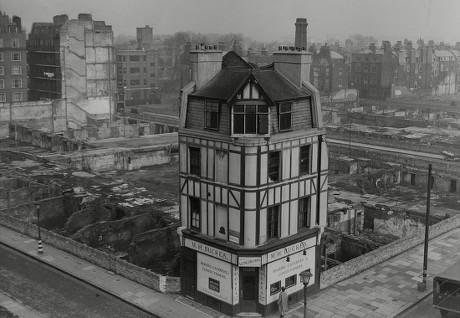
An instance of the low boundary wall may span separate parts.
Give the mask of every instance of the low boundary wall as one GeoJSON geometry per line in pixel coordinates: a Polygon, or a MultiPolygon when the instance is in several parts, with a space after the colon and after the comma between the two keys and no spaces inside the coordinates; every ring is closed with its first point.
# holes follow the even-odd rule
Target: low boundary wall
{"type": "MultiPolygon", "coordinates": [[[[71,239],[41,228],[41,237],[44,242],[54,247],[83,259],[108,270],[162,293],[178,293],[180,290],[180,278],[165,276],[152,272],[109,254],[98,250],[77,242],[71,239]]],[[[38,227],[34,224],[29,223],[13,217],[0,213],[0,224],[34,238],[38,237],[38,227]]]]}
{"type": "MultiPolygon", "coordinates": [[[[337,283],[385,261],[410,249],[424,242],[425,231],[421,231],[414,236],[407,238],[398,240],[355,258],[325,271],[321,272],[320,277],[320,289],[323,289],[337,283]]],[[[432,225],[429,229],[429,237],[430,239],[434,238],[460,226],[460,214],[432,225]]]]}

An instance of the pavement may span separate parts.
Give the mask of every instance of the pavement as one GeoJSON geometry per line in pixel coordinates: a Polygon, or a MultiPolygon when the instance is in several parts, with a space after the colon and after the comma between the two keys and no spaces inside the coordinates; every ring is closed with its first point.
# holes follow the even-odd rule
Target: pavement
{"type": "MultiPolygon", "coordinates": [[[[417,283],[422,281],[421,277],[423,262],[423,244],[391,259],[308,297],[307,317],[345,317],[349,318],[370,317],[395,317],[431,292],[433,277],[460,259],[460,227],[429,241],[427,290],[423,292],[417,291],[417,283]]],[[[162,294],[67,253],[44,244],[44,254],[38,254],[36,240],[0,225],[0,242],[71,275],[119,298],[145,311],[163,317],[186,318],[229,317],[217,311],[196,303],[185,297],[175,294],[162,294]]],[[[28,318],[41,316],[8,296],[0,293],[0,304],[20,317],[28,318]]],[[[303,302],[292,305],[285,318],[303,317],[303,302]]],[[[279,317],[279,314],[271,314],[270,318],[279,317]]]]}

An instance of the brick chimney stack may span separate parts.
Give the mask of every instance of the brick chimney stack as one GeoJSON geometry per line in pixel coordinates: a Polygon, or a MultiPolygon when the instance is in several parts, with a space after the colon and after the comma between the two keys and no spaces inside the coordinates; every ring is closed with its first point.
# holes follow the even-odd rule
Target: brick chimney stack
{"type": "Polygon", "coordinates": [[[297,18],[295,24],[295,29],[296,27],[295,34],[295,47],[300,47],[298,48],[307,47],[307,28],[308,24],[306,18],[297,18]]]}
{"type": "Polygon", "coordinates": [[[273,58],[275,70],[279,72],[291,82],[295,85],[300,89],[302,88],[302,82],[309,82],[310,76],[310,69],[312,57],[312,53],[309,52],[304,48],[285,47],[281,50],[277,51],[273,53],[273,58]]]}
{"type": "Polygon", "coordinates": [[[192,81],[195,81],[196,85],[196,90],[200,88],[205,84],[213,77],[222,69],[222,65],[223,51],[217,50],[217,46],[208,46],[203,44],[194,50],[190,51],[191,73],[192,81]]]}

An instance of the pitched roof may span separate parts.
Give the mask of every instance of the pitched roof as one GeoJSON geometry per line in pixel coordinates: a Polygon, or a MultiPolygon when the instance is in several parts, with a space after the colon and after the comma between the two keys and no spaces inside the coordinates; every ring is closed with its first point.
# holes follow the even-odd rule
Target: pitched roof
{"type": "Polygon", "coordinates": [[[344,57],[340,54],[334,51],[330,51],[331,57],[331,58],[336,59],[343,59],[344,57]]]}
{"type": "Polygon", "coordinates": [[[305,98],[311,95],[306,91],[299,89],[291,83],[283,76],[272,67],[271,68],[261,69],[254,70],[252,74],[257,81],[268,96],[272,101],[277,102],[302,98],[305,98]]]}
{"type": "Polygon", "coordinates": [[[251,78],[257,82],[265,96],[273,102],[277,102],[305,98],[311,96],[309,92],[298,88],[289,81],[271,65],[260,68],[252,64],[247,63],[234,52],[230,51],[223,57],[222,70],[202,87],[189,96],[201,97],[220,100],[230,101],[243,87],[251,78]]]}
{"type": "Polygon", "coordinates": [[[439,57],[453,57],[454,55],[450,52],[446,50],[434,50],[434,54],[439,57]]]}

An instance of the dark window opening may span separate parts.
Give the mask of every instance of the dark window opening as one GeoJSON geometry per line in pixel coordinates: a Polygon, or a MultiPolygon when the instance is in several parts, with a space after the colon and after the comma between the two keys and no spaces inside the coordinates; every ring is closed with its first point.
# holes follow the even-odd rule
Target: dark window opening
{"type": "Polygon", "coordinates": [[[280,292],[281,288],[281,281],[277,281],[279,282],[276,282],[270,285],[270,295],[273,295],[279,292],[280,292]]]}
{"type": "Polygon", "coordinates": [[[191,228],[193,229],[200,230],[200,219],[201,213],[200,204],[200,200],[197,198],[190,197],[190,208],[191,224],[191,228]]]}
{"type": "Polygon", "coordinates": [[[301,175],[310,173],[310,145],[305,145],[300,147],[299,169],[299,174],[301,175]]]}
{"type": "Polygon", "coordinates": [[[310,208],[310,199],[311,198],[307,197],[305,198],[299,199],[298,216],[298,225],[299,229],[302,228],[310,228],[310,221],[311,217],[310,208]]]}
{"type": "Polygon", "coordinates": [[[270,181],[276,181],[280,180],[280,151],[276,151],[272,152],[268,152],[268,176],[270,181]]]}
{"type": "Polygon", "coordinates": [[[205,128],[214,129],[218,129],[219,109],[219,103],[216,101],[206,101],[205,106],[205,128]]]}
{"type": "Polygon", "coordinates": [[[267,222],[268,230],[267,228],[267,233],[268,239],[280,237],[280,229],[279,231],[280,224],[279,219],[280,221],[279,205],[276,206],[270,207],[268,209],[267,218],[268,218],[267,222]]]}
{"type": "Polygon", "coordinates": [[[200,152],[200,148],[192,147],[189,148],[190,158],[190,172],[191,174],[200,175],[201,173],[201,163],[200,152]]]}
{"type": "Polygon", "coordinates": [[[288,288],[296,285],[297,281],[297,275],[293,275],[291,276],[286,278],[285,281],[285,288],[288,288]]]}
{"type": "Polygon", "coordinates": [[[292,104],[290,103],[284,103],[279,105],[279,127],[280,131],[284,131],[291,130],[292,128],[292,104]]]}
{"type": "Polygon", "coordinates": [[[233,134],[268,134],[268,105],[234,105],[233,110],[233,134]]]}
{"type": "Polygon", "coordinates": [[[416,181],[415,183],[416,179],[416,175],[412,173],[411,174],[411,185],[415,185],[416,181]]]}

